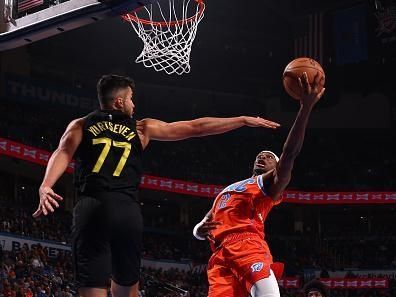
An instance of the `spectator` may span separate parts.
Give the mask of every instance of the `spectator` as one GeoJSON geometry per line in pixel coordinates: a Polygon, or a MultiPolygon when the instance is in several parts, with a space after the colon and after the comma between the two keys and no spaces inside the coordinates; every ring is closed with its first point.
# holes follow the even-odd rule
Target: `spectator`
{"type": "Polygon", "coordinates": [[[329,295],[328,291],[326,287],[321,281],[315,279],[305,284],[303,289],[304,295],[306,297],[329,297],[329,295]]]}

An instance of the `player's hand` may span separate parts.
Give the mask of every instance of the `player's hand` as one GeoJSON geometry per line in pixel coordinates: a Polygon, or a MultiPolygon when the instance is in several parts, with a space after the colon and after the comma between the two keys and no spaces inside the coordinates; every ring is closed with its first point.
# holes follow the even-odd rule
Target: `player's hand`
{"type": "Polygon", "coordinates": [[[39,192],[40,200],[39,205],[37,209],[33,214],[32,216],[35,218],[39,217],[40,215],[44,214],[45,216],[55,211],[55,209],[59,207],[59,205],[58,201],[62,201],[63,199],[60,195],[56,194],[50,187],[40,187],[39,192]]]}
{"type": "Polygon", "coordinates": [[[209,240],[213,240],[213,238],[211,234],[211,231],[216,229],[219,224],[220,226],[221,222],[217,221],[205,221],[197,230],[197,235],[198,235],[203,238],[207,238],[209,240]]]}
{"type": "Polygon", "coordinates": [[[309,83],[308,76],[306,72],[303,72],[303,75],[299,78],[298,78],[300,86],[302,89],[302,96],[300,101],[302,106],[312,108],[319,100],[323,95],[325,90],[325,88],[320,89],[321,83],[324,79],[324,77],[320,75],[319,71],[315,76],[312,84],[309,83]]]}
{"type": "Polygon", "coordinates": [[[266,119],[260,117],[256,117],[244,116],[245,125],[251,127],[262,127],[274,129],[280,127],[280,124],[266,119]]]}

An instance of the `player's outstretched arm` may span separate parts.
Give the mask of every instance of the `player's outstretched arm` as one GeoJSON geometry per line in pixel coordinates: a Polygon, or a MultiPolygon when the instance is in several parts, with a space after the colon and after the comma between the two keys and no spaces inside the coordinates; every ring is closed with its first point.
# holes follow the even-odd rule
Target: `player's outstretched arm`
{"type": "Polygon", "coordinates": [[[279,199],[281,194],[289,183],[291,178],[291,174],[295,159],[300,152],[304,141],[305,133],[310,114],[314,106],[322,96],[324,92],[324,87],[320,92],[319,90],[321,77],[317,74],[312,85],[309,84],[307,74],[304,72],[303,76],[299,79],[300,86],[303,90],[303,95],[300,102],[300,108],[293,125],[284,144],[282,153],[276,169],[275,168],[273,182],[269,190],[270,196],[275,200],[279,199]]]}
{"type": "Polygon", "coordinates": [[[43,181],[39,189],[40,202],[37,210],[33,213],[33,217],[38,217],[42,214],[46,215],[51,212],[55,212],[53,211],[60,206],[58,202],[64,199],[52,190],[52,187],[65,171],[80,143],[82,139],[83,131],[82,127],[83,123],[83,119],[78,119],[71,122],[68,126],[61,139],[58,147],[51,156],[48,163],[43,181]]]}
{"type": "Polygon", "coordinates": [[[169,123],[154,119],[145,119],[138,121],[137,126],[138,130],[143,134],[145,138],[163,141],[175,141],[195,137],[199,137],[224,133],[244,126],[255,127],[261,127],[275,129],[281,126],[277,123],[260,117],[239,116],[241,117],[224,118],[206,117],[188,121],[178,121],[169,123]]]}

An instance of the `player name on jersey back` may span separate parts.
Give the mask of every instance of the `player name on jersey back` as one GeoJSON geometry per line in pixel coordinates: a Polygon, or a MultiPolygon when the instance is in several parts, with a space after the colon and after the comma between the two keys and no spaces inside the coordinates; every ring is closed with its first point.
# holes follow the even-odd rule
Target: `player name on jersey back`
{"type": "Polygon", "coordinates": [[[93,134],[95,136],[99,135],[102,132],[108,130],[114,133],[124,136],[126,140],[130,141],[130,140],[136,136],[136,133],[133,131],[128,127],[121,124],[115,124],[111,122],[107,121],[101,121],[94,124],[87,128],[87,130],[93,134]]]}

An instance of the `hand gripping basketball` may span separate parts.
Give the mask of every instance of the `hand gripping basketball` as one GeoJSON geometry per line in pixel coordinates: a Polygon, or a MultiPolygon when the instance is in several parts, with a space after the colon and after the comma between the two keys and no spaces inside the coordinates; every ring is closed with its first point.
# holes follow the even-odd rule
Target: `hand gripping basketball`
{"type": "Polygon", "coordinates": [[[319,92],[324,87],[325,81],[325,74],[321,65],[316,61],[310,58],[302,57],[303,58],[298,58],[290,62],[285,68],[283,74],[283,84],[286,91],[291,97],[297,100],[300,100],[303,92],[299,80],[303,75],[305,72],[309,82],[312,86],[314,83],[314,79],[317,79],[318,84],[317,87],[319,92]],[[316,76],[319,75],[319,78],[316,76]]]}
{"type": "Polygon", "coordinates": [[[318,72],[314,77],[312,85],[309,81],[308,76],[306,72],[304,72],[301,78],[298,78],[298,80],[299,86],[301,90],[301,97],[300,99],[301,105],[308,107],[313,107],[319,100],[322,97],[325,90],[326,89],[322,87],[322,82],[323,76],[321,76],[318,72]]]}

